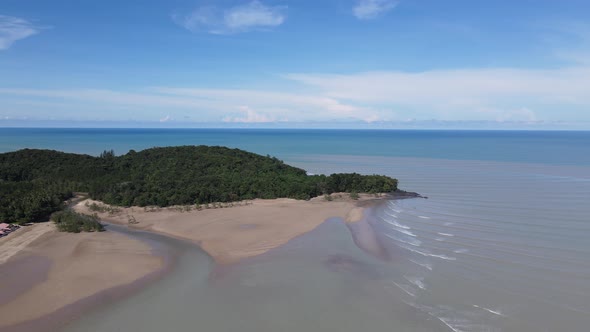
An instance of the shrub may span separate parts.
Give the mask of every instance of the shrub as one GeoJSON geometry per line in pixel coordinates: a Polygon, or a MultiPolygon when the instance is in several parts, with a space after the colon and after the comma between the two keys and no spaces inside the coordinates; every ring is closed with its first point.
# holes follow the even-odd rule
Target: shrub
{"type": "Polygon", "coordinates": [[[85,232],[96,232],[104,231],[104,227],[99,221],[97,215],[88,215],[77,213],[71,210],[65,210],[56,212],[51,215],[51,219],[56,225],[59,231],[64,232],[76,233],[85,232]]]}
{"type": "Polygon", "coordinates": [[[120,208],[112,207],[108,206],[100,205],[93,203],[89,205],[87,201],[84,205],[88,207],[90,211],[104,213],[108,212],[110,215],[115,214],[121,211],[120,208]]]}

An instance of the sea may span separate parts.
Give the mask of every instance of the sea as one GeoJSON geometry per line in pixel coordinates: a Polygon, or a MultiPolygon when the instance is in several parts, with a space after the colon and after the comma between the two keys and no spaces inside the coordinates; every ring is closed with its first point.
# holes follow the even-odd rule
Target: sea
{"type": "MultiPolygon", "coordinates": [[[[330,219],[313,231],[261,256],[249,259],[219,271],[203,251],[185,243],[163,240],[178,253],[177,262],[168,274],[130,296],[99,307],[66,325],[63,331],[355,331],[445,331],[590,332],[590,132],[572,131],[301,130],[239,129],[78,129],[0,128],[0,152],[29,148],[51,149],[94,155],[113,149],[117,155],[157,146],[198,145],[221,145],[277,157],[312,174],[347,172],[388,175],[399,179],[401,189],[417,192],[428,198],[384,201],[367,210],[363,223],[369,226],[387,255],[380,257],[358,247],[348,226],[339,219],[330,219]]],[[[130,236],[156,241],[158,236],[137,233],[130,236]]]]}

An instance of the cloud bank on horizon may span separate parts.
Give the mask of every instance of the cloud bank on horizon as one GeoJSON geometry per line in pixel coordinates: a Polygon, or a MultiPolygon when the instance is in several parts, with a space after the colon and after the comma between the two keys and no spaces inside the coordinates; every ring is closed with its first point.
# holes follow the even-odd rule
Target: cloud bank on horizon
{"type": "Polygon", "coordinates": [[[590,26],[576,16],[585,6],[574,1],[568,6],[556,7],[542,0],[536,9],[511,5],[515,15],[497,23],[495,10],[502,12],[511,2],[498,1],[486,12],[461,0],[454,18],[439,14],[441,4],[431,0],[414,1],[370,0],[327,1],[320,5],[310,1],[227,1],[201,1],[183,9],[159,1],[142,12],[132,5],[118,4],[122,12],[109,18],[110,27],[104,27],[103,20],[110,10],[85,12],[84,22],[67,21],[82,12],[84,5],[73,6],[70,12],[56,14],[47,8],[36,10],[15,4],[12,12],[0,13],[0,71],[6,74],[0,76],[0,122],[71,121],[88,124],[103,122],[169,124],[193,126],[203,123],[265,125],[293,123],[339,123],[362,124],[441,121],[457,123],[475,121],[529,125],[573,123],[590,130],[590,26]],[[32,21],[54,27],[49,34],[32,21]],[[34,35],[39,35],[21,48],[20,41],[34,35]],[[20,17],[13,13],[31,13],[20,17]],[[343,10],[342,3],[347,3],[348,10],[343,10]],[[562,17],[556,21],[556,10],[562,17]]]}

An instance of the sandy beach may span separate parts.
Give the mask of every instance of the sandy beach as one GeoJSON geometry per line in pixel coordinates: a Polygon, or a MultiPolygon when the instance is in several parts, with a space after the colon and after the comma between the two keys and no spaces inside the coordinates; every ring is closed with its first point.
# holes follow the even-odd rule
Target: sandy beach
{"type": "MultiPolygon", "coordinates": [[[[162,258],[154,255],[148,245],[125,235],[112,232],[72,234],[58,232],[52,223],[47,222],[24,227],[0,242],[0,283],[5,291],[0,296],[0,330],[13,325],[43,317],[71,304],[103,291],[131,283],[162,268],[163,264],[162,258]]],[[[331,217],[339,217],[350,223],[360,220],[363,215],[362,205],[376,198],[372,195],[361,195],[360,200],[351,200],[348,194],[334,194],[330,202],[321,196],[308,201],[290,199],[256,200],[234,204],[230,207],[186,211],[186,207],[156,208],[120,208],[115,212],[97,212],[101,220],[191,241],[201,247],[219,264],[233,263],[245,258],[262,254],[312,230],[331,217]]],[[[107,205],[91,200],[83,200],[73,206],[76,211],[89,214],[96,213],[89,208],[90,204],[107,205]]]]}
{"type": "MultiPolygon", "coordinates": [[[[279,246],[296,237],[312,230],[331,217],[339,217],[351,223],[362,219],[363,204],[376,198],[372,195],[361,195],[358,201],[350,199],[348,194],[332,194],[333,198],[330,202],[323,197],[317,197],[308,201],[289,199],[255,200],[228,207],[186,211],[181,207],[155,209],[135,207],[119,209],[116,213],[97,213],[102,220],[187,240],[197,244],[220,264],[234,263],[243,258],[259,255],[279,246]]],[[[89,200],[77,203],[74,207],[76,211],[88,214],[96,213],[89,209],[90,204],[104,205],[102,203],[89,200]]]]}
{"type": "Polygon", "coordinates": [[[153,255],[150,247],[144,243],[121,234],[110,232],[74,234],[58,232],[52,223],[42,223],[25,227],[6,238],[0,239],[0,252],[3,260],[0,264],[0,282],[2,289],[0,296],[0,329],[19,323],[39,318],[94,294],[115,287],[128,284],[160,269],[163,265],[162,258],[153,255]]]}

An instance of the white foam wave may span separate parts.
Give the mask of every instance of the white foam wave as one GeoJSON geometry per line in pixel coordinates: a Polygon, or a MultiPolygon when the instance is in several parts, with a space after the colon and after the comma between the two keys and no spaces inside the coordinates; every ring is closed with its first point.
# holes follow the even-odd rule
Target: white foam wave
{"type": "Polygon", "coordinates": [[[388,213],[387,211],[383,211],[385,214],[393,218],[397,219],[397,215],[395,214],[388,213]]]}
{"type": "Polygon", "coordinates": [[[415,297],[415,291],[411,286],[403,284],[399,284],[396,282],[392,281],[395,286],[396,284],[396,286],[407,294],[413,297],[415,297]]]}
{"type": "Polygon", "coordinates": [[[460,249],[455,250],[452,252],[456,253],[460,253],[458,254],[465,253],[469,252],[469,249],[462,248],[460,249]]]}
{"type": "Polygon", "coordinates": [[[418,216],[418,218],[425,219],[432,219],[430,217],[424,216],[418,216]]]}
{"type": "Polygon", "coordinates": [[[456,223],[450,222],[446,222],[442,225],[447,226],[451,226],[455,224],[456,223]]]}
{"type": "Polygon", "coordinates": [[[474,312],[464,311],[460,311],[448,306],[440,305],[435,307],[409,302],[403,301],[407,304],[422,311],[427,313],[441,322],[452,331],[457,332],[499,332],[500,330],[487,325],[479,324],[473,321],[479,315],[473,316],[474,312]]]}
{"type": "Polygon", "coordinates": [[[506,317],[502,312],[498,310],[494,310],[487,308],[476,305],[473,305],[473,307],[481,309],[493,314],[504,317],[506,317]]]}
{"type": "Polygon", "coordinates": [[[396,213],[400,213],[403,211],[400,209],[395,205],[390,204],[389,206],[388,206],[390,210],[394,211],[396,213]]]}
{"type": "Polygon", "coordinates": [[[427,263],[422,263],[412,259],[409,259],[409,261],[417,265],[425,268],[431,271],[433,269],[431,264],[427,263]]]}
{"type": "Polygon", "coordinates": [[[437,233],[442,236],[453,237],[454,235],[455,234],[445,233],[437,233]]]}
{"type": "Polygon", "coordinates": [[[464,319],[452,318],[441,316],[441,314],[447,314],[453,309],[449,308],[444,308],[444,309],[440,307],[436,308],[428,306],[415,303],[409,303],[404,301],[404,303],[408,304],[426,313],[440,321],[452,331],[455,332],[467,332],[467,330],[463,330],[460,328],[468,323],[468,321],[464,319]]]}
{"type": "Polygon", "coordinates": [[[421,241],[414,238],[412,238],[406,239],[408,240],[398,238],[389,234],[385,234],[388,238],[392,239],[392,240],[408,244],[414,246],[418,247],[421,246],[422,242],[421,241]]]}
{"type": "Polygon", "coordinates": [[[413,233],[407,230],[403,229],[399,230],[401,229],[393,229],[403,234],[405,234],[412,237],[416,237],[417,236],[413,233]]]}
{"type": "Polygon", "coordinates": [[[400,210],[398,206],[392,202],[389,202],[388,206],[390,210],[391,210],[397,213],[401,213],[403,211],[401,210],[400,210]]]}
{"type": "Polygon", "coordinates": [[[435,238],[435,240],[440,242],[445,241],[445,240],[446,239],[442,238],[438,237],[440,238],[435,238]]]}
{"type": "Polygon", "coordinates": [[[384,221],[393,226],[408,230],[412,228],[402,224],[400,224],[395,221],[384,219],[383,219],[384,221]]]}
{"type": "Polygon", "coordinates": [[[388,201],[388,205],[390,208],[394,208],[397,207],[397,206],[394,201],[388,201]]]}
{"type": "Polygon", "coordinates": [[[410,247],[408,247],[402,244],[397,243],[398,246],[405,249],[423,256],[426,257],[430,257],[439,258],[444,260],[448,260],[452,261],[457,260],[455,259],[457,258],[444,255],[434,254],[427,252],[420,251],[410,247]]]}
{"type": "Polygon", "coordinates": [[[422,290],[426,290],[426,286],[423,281],[424,278],[420,277],[412,277],[404,276],[404,278],[412,284],[416,286],[422,290]]]}
{"type": "Polygon", "coordinates": [[[446,320],[448,320],[447,318],[435,317],[438,319],[450,329],[454,332],[466,332],[464,331],[454,327],[446,320]]]}
{"type": "MultiPolygon", "coordinates": [[[[456,319],[454,319],[443,317],[439,317],[432,315],[438,319],[454,332],[468,332],[465,330],[460,329],[455,325],[458,325],[456,321],[456,319]]],[[[463,321],[460,322],[463,323],[463,321]]],[[[460,324],[463,325],[465,324],[460,324]]]]}

